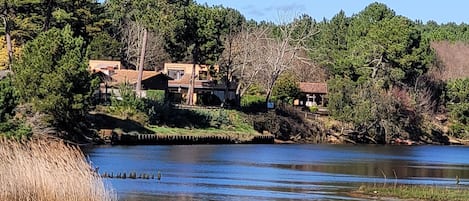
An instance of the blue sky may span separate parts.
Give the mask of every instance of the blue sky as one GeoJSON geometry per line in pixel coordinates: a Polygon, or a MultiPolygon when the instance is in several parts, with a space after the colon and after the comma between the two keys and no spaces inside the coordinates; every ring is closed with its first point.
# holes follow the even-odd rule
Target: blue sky
{"type": "Polygon", "coordinates": [[[248,19],[253,19],[257,21],[266,21],[279,22],[279,20],[296,15],[305,13],[317,20],[321,20],[325,17],[329,20],[342,9],[345,11],[347,16],[357,13],[371,3],[376,2],[384,3],[396,12],[397,14],[405,16],[413,20],[421,20],[424,22],[431,20],[441,23],[454,22],[458,24],[463,22],[469,23],[469,0],[196,0],[197,3],[212,5],[221,5],[236,9],[242,13],[248,19]]]}

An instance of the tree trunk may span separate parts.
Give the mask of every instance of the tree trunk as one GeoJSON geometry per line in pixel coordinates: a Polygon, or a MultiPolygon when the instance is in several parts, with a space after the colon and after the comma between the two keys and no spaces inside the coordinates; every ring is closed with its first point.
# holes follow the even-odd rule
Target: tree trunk
{"type": "Polygon", "coordinates": [[[195,70],[196,72],[196,66],[198,63],[198,51],[199,45],[197,44],[195,44],[193,51],[193,64],[190,81],[188,92],[188,96],[187,103],[189,105],[194,105],[194,101],[193,98],[195,87],[195,81],[196,75],[195,70]]]}
{"type": "Polygon", "coordinates": [[[140,52],[139,70],[137,80],[136,88],[136,92],[139,97],[141,97],[142,82],[143,72],[144,67],[145,55],[147,39],[147,30],[148,29],[144,28],[142,44],[141,53],[140,52]]]}
{"type": "Polygon", "coordinates": [[[11,70],[11,68],[13,60],[13,50],[12,45],[10,32],[8,22],[6,22],[5,25],[5,36],[7,45],[8,59],[8,69],[11,70]]]}
{"type": "Polygon", "coordinates": [[[45,31],[49,30],[50,26],[50,22],[52,17],[52,13],[53,1],[55,0],[47,0],[46,6],[47,8],[46,13],[46,17],[44,22],[43,31],[45,31]]]}
{"type": "Polygon", "coordinates": [[[226,107],[227,102],[228,100],[229,90],[231,82],[229,78],[229,69],[231,64],[230,63],[227,67],[228,69],[225,76],[226,76],[225,79],[225,84],[224,99],[222,105],[222,107],[226,107]]]}
{"type": "Polygon", "coordinates": [[[8,18],[8,12],[9,8],[7,2],[8,1],[4,1],[4,8],[2,15],[3,15],[2,17],[4,25],[6,45],[7,45],[8,64],[8,69],[11,70],[11,67],[13,59],[13,51],[11,39],[10,30],[10,26],[8,18]]]}
{"type": "Polygon", "coordinates": [[[196,65],[197,65],[195,61],[194,60],[193,64],[191,76],[190,81],[190,85],[188,91],[188,95],[187,104],[190,105],[194,105],[193,94],[194,96],[195,80],[196,76],[195,75],[196,65]]]}

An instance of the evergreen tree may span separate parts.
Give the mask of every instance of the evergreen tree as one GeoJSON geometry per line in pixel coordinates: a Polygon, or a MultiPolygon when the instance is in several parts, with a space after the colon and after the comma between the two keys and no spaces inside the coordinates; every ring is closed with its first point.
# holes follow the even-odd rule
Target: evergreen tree
{"type": "Polygon", "coordinates": [[[87,68],[87,60],[84,53],[84,42],[81,37],[75,38],[70,26],[67,26],[63,29],[53,28],[46,32],[42,33],[35,39],[25,45],[22,57],[12,68],[15,74],[14,85],[17,90],[18,95],[22,104],[32,103],[34,111],[50,115],[52,121],[55,125],[63,127],[75,120],[79,119],[85,115],[89,105],[92,89],[91,78],[87,68]]]}

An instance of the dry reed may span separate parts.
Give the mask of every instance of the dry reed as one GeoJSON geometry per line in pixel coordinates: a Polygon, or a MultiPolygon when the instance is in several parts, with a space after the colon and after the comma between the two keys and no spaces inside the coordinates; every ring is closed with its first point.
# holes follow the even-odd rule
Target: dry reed
{"type": "Polygon", "coordinates": [[[34,139],[26,141],[17,141],[6,139],[0,139],[0,200],[43,201],[106,201],[117,200],[116,194],[106,186],[103,181],[86,160],[84,154],[77,148],[73,146],[67,145],[58,140],[50,139],[34,139]]]}

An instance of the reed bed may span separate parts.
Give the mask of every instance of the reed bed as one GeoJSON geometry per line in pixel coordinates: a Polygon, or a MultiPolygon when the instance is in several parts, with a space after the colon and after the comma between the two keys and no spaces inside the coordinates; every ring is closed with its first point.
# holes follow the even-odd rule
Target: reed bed
{"type": "Polygon", "coordinates": [[[98,175],[87,161],[83,153],[78,148],[66,144],[59,140],[51,139],[35,139],[19,141],[2,138],[0,140],[0,200],[35,201],[110,201],[118,200],[116,194],[103,182],[102,178],[98,175]]]}

